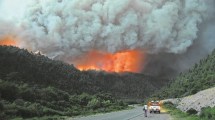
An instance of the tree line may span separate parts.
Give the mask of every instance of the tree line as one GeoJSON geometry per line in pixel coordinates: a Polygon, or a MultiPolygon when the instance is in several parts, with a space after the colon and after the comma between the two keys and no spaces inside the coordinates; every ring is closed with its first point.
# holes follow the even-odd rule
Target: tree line
{"type": "Polygon", "coordinates": [[[8,119],[11,117],[16,117],[29,118],[39,116],[39,117],[52,115],[69,116],[99,112],[104,112],[123,109],[127,107],[125,103],[119,100],[128,99],[134,100],[139,99],[143,99],[162,87],[168,80],[158,78],[149,76],[143,74],[125,73],[120,74],[116,73],[107,73],[103,71],[78,71],[73,65],[67,64],[61,61],[52,60],[47,57],[40,54],[36,54],[20,48],[9,46],[0,46],[0,110],[1,108],[0,118],[4,119],[8,119]]]}
{"type": "Polygon", "coordinates": [[[205,58],[201,60],[200,61],[199,63],[194,65],[193,68],[192,68],[186,72],[182,73],[174,79],[169,82],[166,86],[159,91],[154,94],[153,97],[157,97],[161,99],[172,98],[176,98],[183,97],[194,94],[202,90],[207,89],[213,87],[215,87],[215,49],[212,53],[205,58]]]}

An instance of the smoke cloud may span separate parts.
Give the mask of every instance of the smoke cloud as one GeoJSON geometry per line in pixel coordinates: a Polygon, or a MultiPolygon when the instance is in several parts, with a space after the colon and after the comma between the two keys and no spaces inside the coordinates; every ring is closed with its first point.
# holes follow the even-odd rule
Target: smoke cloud
{"type": "Polygon", "coordinates": [[[136,49],[144,51],[148,54],[148,59],[146,62],[144,72],[151,71],[152,73],[161,74],[162,69],[181,71],[190,67],[190,63],[196,62],[214,49],[215,39],[215,35],[211,32],[215,30],[215,26],[213,20],[214,10],[215,4],[214,0],[113,0],[30,0],[26,3],[22,0],[16,0],[19,7],[13,6],[14,2],[5,2],[9,0],[4,0],[0,2],[1,7],[0,12],[5,14],[0,14],[0,19],[12,24],[10,27],[1,27],[6,26],[6,22],[1,22],[0,32],[0,36],[4,36],[6,34],[11,34],[17,37],[21,42],[20,46],[35,51],[39,50],[53,58],[63,60],[70,63],[87,52],[93,50],[103,51],[112,53],[124,50],[132,50],[136,49]],[[18,9],[20,14],[16,15],[16,9],[12,12],[7,8],[11,6],[18,9]],[[6,18],[5,15],[10,16],[14,16],[6,18]],[[174,64],[168,65],[171,61],[174,64]]]}

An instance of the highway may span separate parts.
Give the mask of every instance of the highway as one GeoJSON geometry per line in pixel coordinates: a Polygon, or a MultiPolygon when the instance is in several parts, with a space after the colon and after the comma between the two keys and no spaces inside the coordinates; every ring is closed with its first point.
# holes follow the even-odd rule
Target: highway
{"type": "Polygon", "coordinates": [[[149,112],[147,117],[144,116],[144,113],[142,109],[144,107],[140,106],[134,106],[134,109],[126,110],[115,112],[107,113],[103,114],[99,114],[88,116],[82,117],[70,118],[66,120],[172,120],[171,116],[168,114],[163,110],[162,109],[161,114],[150,113],[149,112]]]}

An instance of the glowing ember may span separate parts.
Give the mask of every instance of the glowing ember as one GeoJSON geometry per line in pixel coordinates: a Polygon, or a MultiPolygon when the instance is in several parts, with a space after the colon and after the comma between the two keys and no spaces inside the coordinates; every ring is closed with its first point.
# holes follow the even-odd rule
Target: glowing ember
{"type": "Polygon", "coordinates": [[[82,59],[77,62],[76,63],[76,67],[80,70],[103,70],[109,72],[136,72],[136,73],[140,72],[142,68],[141,68],[143,61],[144,53],[136,50],[130,50],[128,51],[123,51],[116,53],[113,54],[109,53],[103,53],[96,51],[92,51],[87,54],[85,55],[87,56],[82,57],[82,59]]]}
{"type": "Polygon", "coordinates": [[[13,46],[17,46],[17,42],[11,37],[3,37],[5,38],[0,38],[0,45],[13,46]]]}

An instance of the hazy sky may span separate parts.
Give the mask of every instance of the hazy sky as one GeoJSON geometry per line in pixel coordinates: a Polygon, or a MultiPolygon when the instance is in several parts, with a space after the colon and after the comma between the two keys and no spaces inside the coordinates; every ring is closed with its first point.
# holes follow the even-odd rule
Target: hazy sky
{"type": "Polygon", "coordinates": [[[0,13],[1,13],[0,15],[1,19],[10,20],[16,19],[20,19],[24,16],[26,9],[27,5],[31,2],[28,0],[0,0],[0,13]]]}

